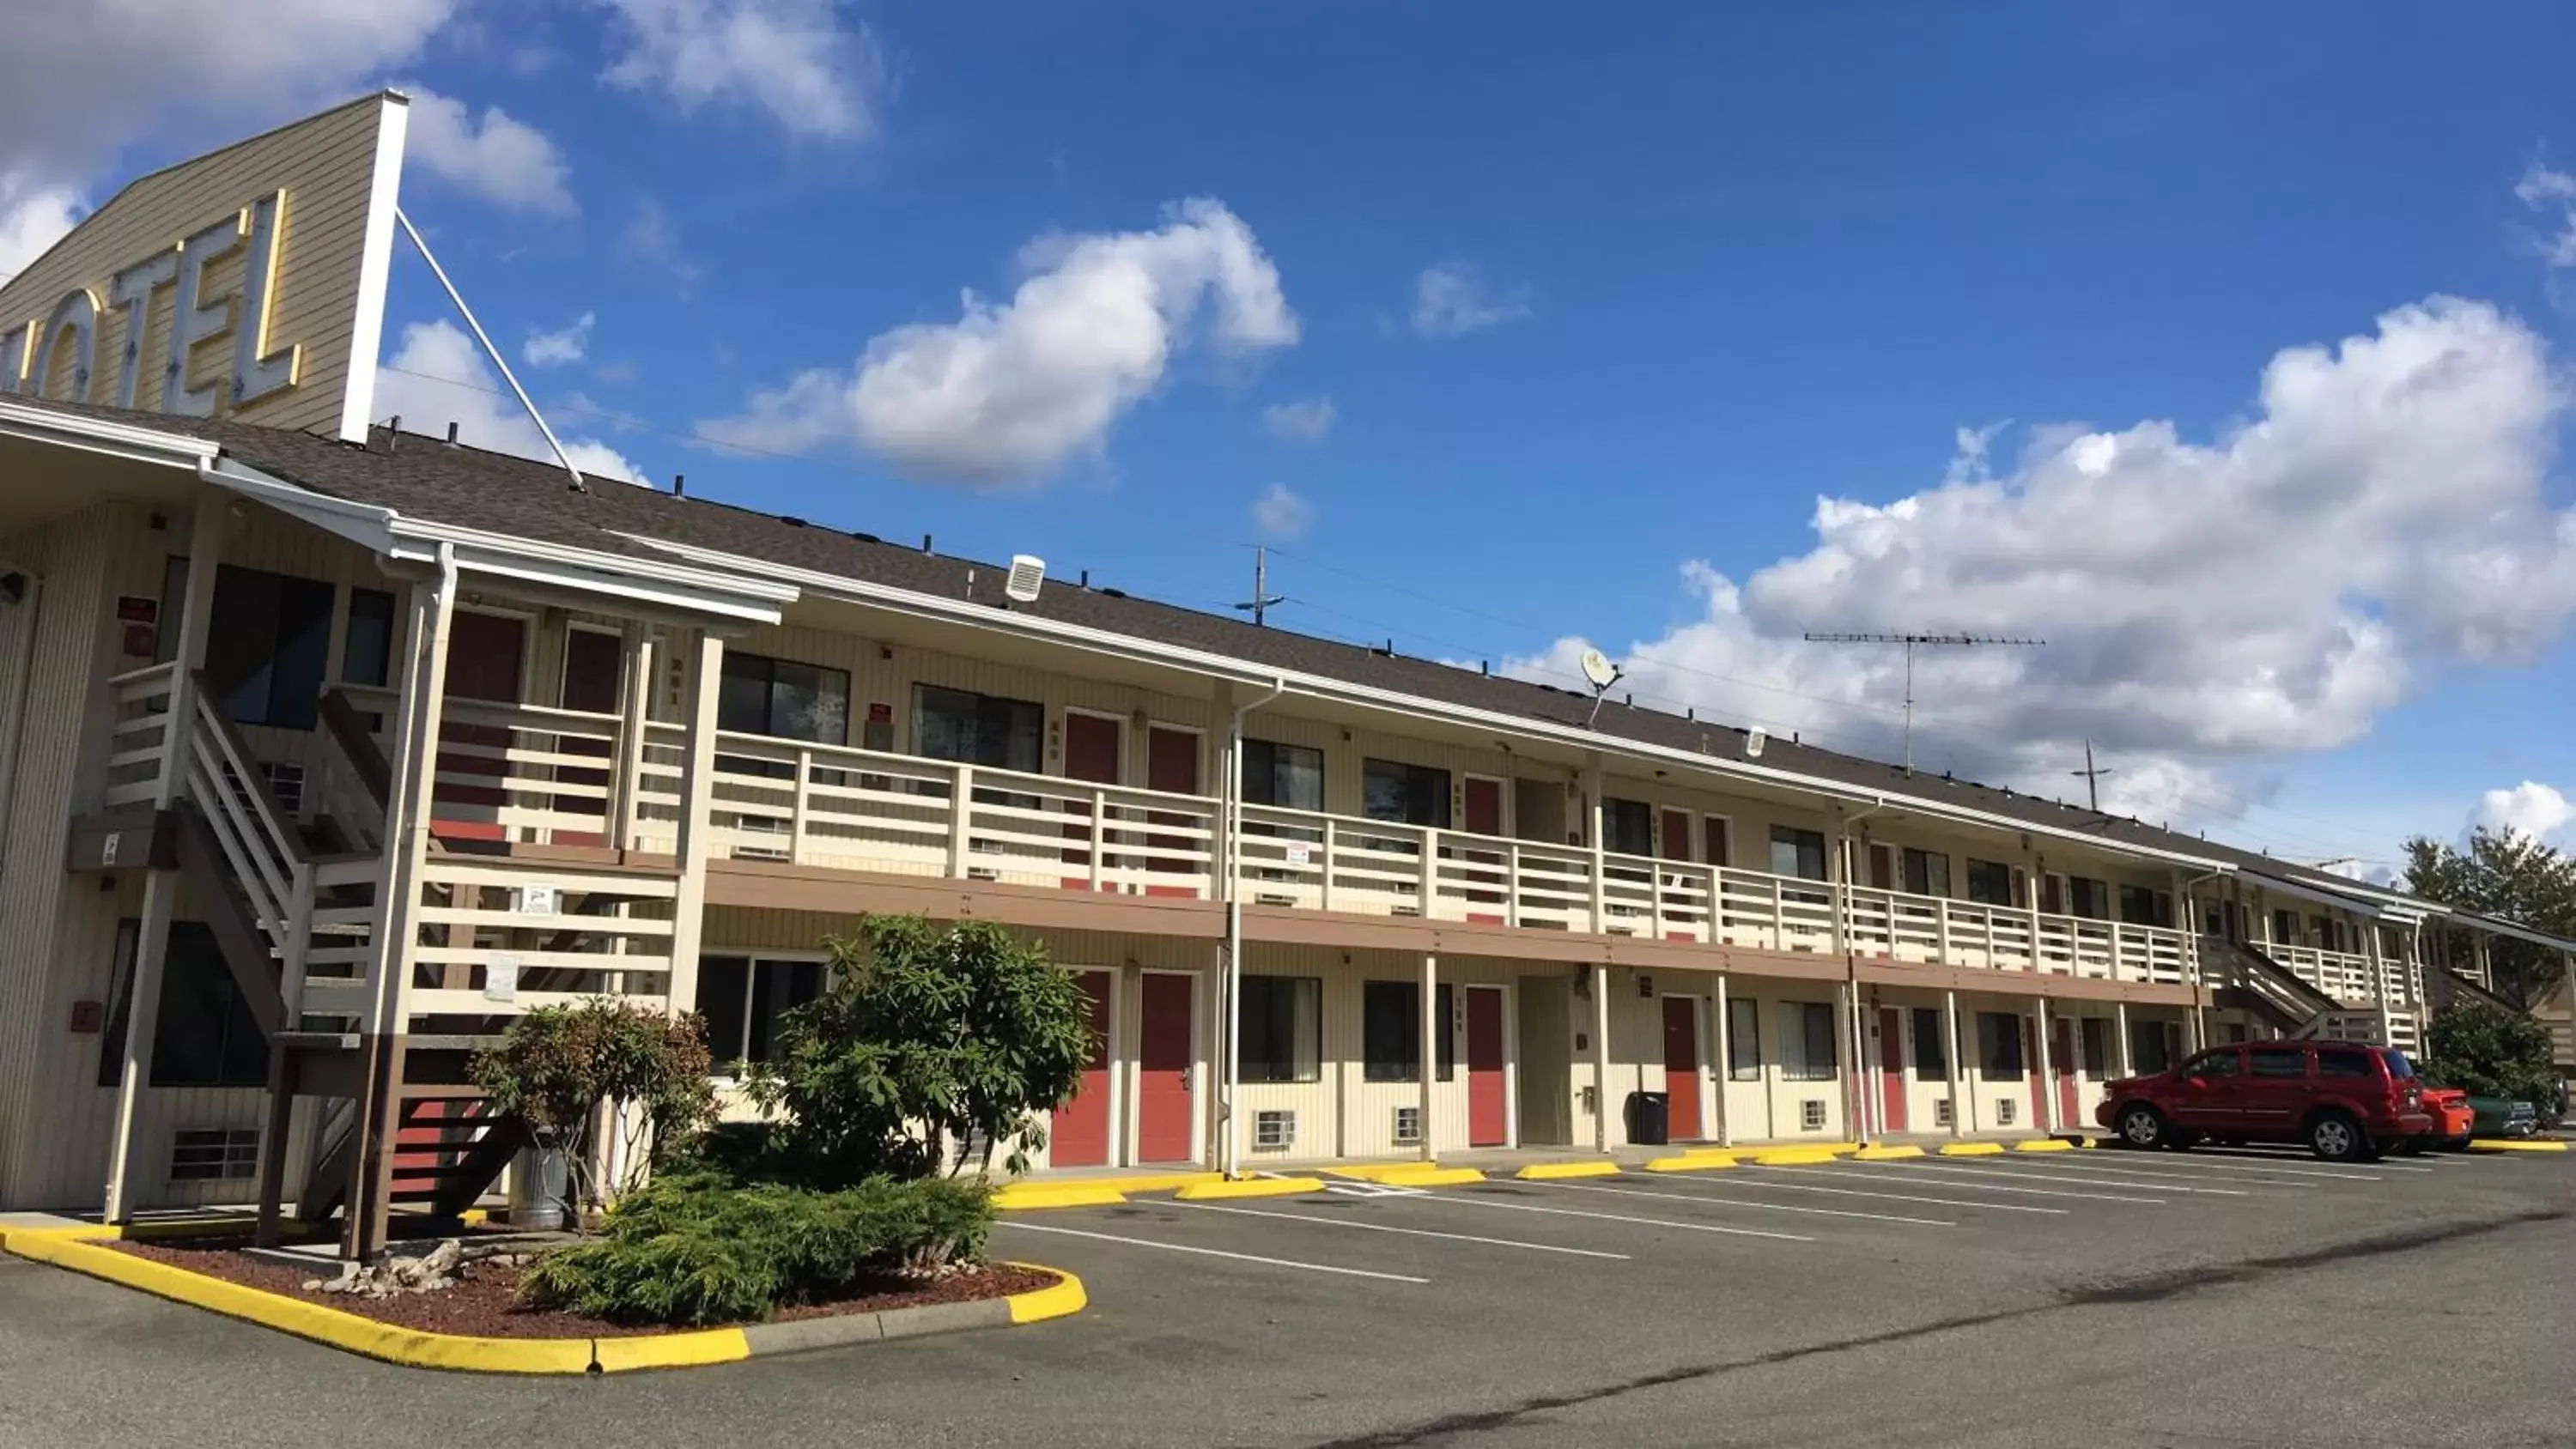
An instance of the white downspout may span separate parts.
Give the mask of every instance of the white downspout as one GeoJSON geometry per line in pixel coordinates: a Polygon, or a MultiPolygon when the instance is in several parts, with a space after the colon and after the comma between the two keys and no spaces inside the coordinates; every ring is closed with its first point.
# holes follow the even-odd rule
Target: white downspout
{"type": "Polygon", "coordinates": [[[1248,715],[1288,693],[1287,682],[1281,678],[1267,695],[1232,710],[1228,736],[1226,776],[1220,806],[1220,836],[1216,858],[1221,871],[1219,886],[1226,910],[1225,964],[1221,987],[1224,1033],[1219,1102],[1221,1170],[1228,1180],[1239,1176],[1241,1148],[1237,1109],[1240,1063],[1240,1000],[1242,928],[1239,876],[1235,858],[1241,818],[1243,724],[1248,715]]]}

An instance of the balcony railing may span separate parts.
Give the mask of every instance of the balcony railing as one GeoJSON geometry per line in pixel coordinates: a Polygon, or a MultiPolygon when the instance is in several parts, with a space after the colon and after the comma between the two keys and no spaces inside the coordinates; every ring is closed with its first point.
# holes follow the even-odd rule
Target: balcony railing
{"type": "MultiPolygon", "coordinates": [[[[2379,998],[2372,989],[2372,963],[2367,956],[2288,944],[2263,944],[2260,949],[2306,983],[2347,1004],[2375,1003],[2379,998]]],[[[2419,996],[2412,967],[2401,957],[2383,956],[2378,964],[2385,998],[2392,1007],[2418,1005],[2419,996]]]]}

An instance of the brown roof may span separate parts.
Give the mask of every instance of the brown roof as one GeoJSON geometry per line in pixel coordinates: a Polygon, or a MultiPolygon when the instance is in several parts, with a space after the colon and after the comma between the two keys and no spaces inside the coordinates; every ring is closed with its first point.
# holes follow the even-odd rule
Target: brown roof
{"type": "MultiPolygon", "coordinates": [[[[559,466],[377,427],[365,447],[300,432],[48,401],[43,407],[205,438],[243,464],[326,495],[395,510],[402,515],[523,538],[643,557],[663,557],[618,535],[630,534],[948,598],[964,598],[971,569],[997,580],[1000,568],[706,499],[600,479],[575,492],[559,466]]],[[[1578,727],[1593,713],[1590,696],[1126,595],[1052,579],[1039,600],[1021,613],[1468,708],[1578,727]]],[[[1889,764],[1773,737],[1761,764],[1862,789],[1901,791],[2055,830],[2083,832],[2111,842],[2223,861],[2324,890],[2349,890],[2355,882],[2240,848],[1978,783],[1913,773],[1889,764]]],[[[1677,750],[1740,758],[1746,731],[1614,700],[1600,710],[1594,728],[1604,735],[1677,750]]],[[[983,596],[998,600],[998,586],[988,581],[983,596]]]]}

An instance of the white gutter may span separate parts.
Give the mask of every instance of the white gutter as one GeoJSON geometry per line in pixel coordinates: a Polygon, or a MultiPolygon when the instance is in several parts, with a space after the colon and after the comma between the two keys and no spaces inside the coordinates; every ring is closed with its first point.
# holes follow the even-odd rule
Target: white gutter
{"type": "MultiPolygon", "coordinates": [[[[1230,1181],[1240,1174],[1240,1135],[1237,1118],[1240,1074],[1240,996],[1243,940],[1238,868],[1234,853],[1241,827],[1243,723],[1248,715],[1288,693],[1284,678],[1266,695],[1232,710],[1229,732],[1228,767],[1221,807],[1222,838],[1215,853],[1223,873],[1220,884],[1226,909],[1226,959],[1222,986],[1224,1017],[1224,1056],[1220,1086],[1221,1170],[1230,1181]]],[[[1427,1014],[1432,1008],[1427,1000],[1422,1009],[1427,1014]]]]}
{"type": "Polygon", "coordinates": [[[0,399],[0,434],[143,462],[193,468],[200,467],[217,456],[220,446],[212,441],[146,427],[0,399]]]}
{"type": "Polygon", "coordinates": [[[866,605],[922,618],[1038,638],[1117,657],[1254,685],[1285,681],[1291,693],[1456,725],[1461,724],[1745,780],[1856,803],[1876,802],[1884,807],[2016,833],[2028,833],[2081,844],[2103,852],[2205,869],[2234,870],[2231,862],[2139,845],[1921,797],[1901,794],[1509,714],[1441,702],[1297,671],[1265,667],[1217,654],[1020,613],[1006,613],[981,604],[751,559],[740,555],[630,533],[619,536],[699,563],[750,570],[764,577],[793,581],[810,595],[866,605]]]}

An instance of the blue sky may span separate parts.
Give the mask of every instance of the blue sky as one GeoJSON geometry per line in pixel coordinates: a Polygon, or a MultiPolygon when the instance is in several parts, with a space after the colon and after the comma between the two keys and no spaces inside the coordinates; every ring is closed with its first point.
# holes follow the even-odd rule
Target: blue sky
{"type": "MultiPolygon", "coordinates": [[[[2554,287],[2567,208],[2542,179],[2576,163],[2576,104],[2562,78],[2576,14],[2536,4],[2449,15],[2394,5],[1643,6],[1616,18],[1533,4],[1377,6],[614,0],[598,5],[401,0],[369,35],[292,72],[289,94],[398,80],[463,109],[442,166],[416,145],[404,201],[552,417],[666,484],[984,557],[1040,552],[1059,572],[1203,606],[1246,596],[1253,541],[1271,538],[1282,622],[1424,654],[1559,669],[1575,640],[1611,648],[1650,697],[1892,750],[1894,659],[1799,645],[1801,628],[1967,628],[2050,636],[2048,650],[1930,662],[1917,746],[1926,763],[2062,786],[2083,737],[2102,739],[2120,804],[2305,856],[2390,857],[2404,832],[2455,833],[2491,788],[2565,782],[2566,619],[2551,531],[2566,505],[2556,384],[2572,323],[2554,287]],[[967,383],[1109,391],[1098,426],[1048,425],[1004,467],[975,447],[1025,420],[995,401],[924,419],[918,391],[849,412],[866,349],[949,343],[969,288],[999,313],[1067,256],[1145,257],[1168,334],[1135,358],[1047,362],[967,383]],[[2365,414],[2271,415],[2264,370],[2281,351],[2355,337],[2434,358],[2391,382],[2343,357],[2365,414]],[[1819,495],[1884,506],[1944,486],[1995,489],[2000,553],[1900,514],[1840,537],[1885,553],[1817,560],[1819,495]],[[2167,509],[2228,537],[2172,540],[2164,588],[2157,555],[2104,555],[2167,509]],[[2069,442],[2163,419],[2177,436],[2128,440],[2106,471],[2069,442]],[[527,366],[528,340],[589,316],[574,358],[527,366]],[[2236,429],[2269,418],[2299,438],[2214,461],[2236,429]],[[1208,255],[1238,242],[1270,277],[1271,298],[1208,255]],[[2484,305],[2388,326],[2382,316],[2441,294],[2484,305]],[[831,370],[790,409],[753,406],[809,369],[831,370]],[[1264,409],[1304,403],[1308,436],[1280,436],[1264,409]],[[1174,214],[1191,197],[1217,203],[1231,230],[1174,214]],[[2442,582],[2490,553],[2485,593],[2442,582]],[[801,457],[709,449],[700,430],[801,457]],[[1262,520],[1255,502],[1276,487],[1302,504],[1262,520]],[[2484,502],[2448,513],[2424,500],[2455,489],[2484,502]],[[2001,424],[1979,462],[1959,433],[2001,424]],[[2254,644],[2274,610],[2308,622],[2254,644]]],[[[123,175],[277,117],[214,101],[13,163],[94,203],[123,175]]],[[[447,314],[423,268],[398,263],[389,337],[447,314]]],[[[2568,824],[2556,798],[2522,797],[2511,818],[2546,831],[2568,824]]],[[[488,386],[471,356],[427,346],[411,360],[488,386]]],[[[495,399],[466,393],[446,410],[490,417],[495,399]]],[[[320,19],[351,0],[291,0],[320,19]]]]}

